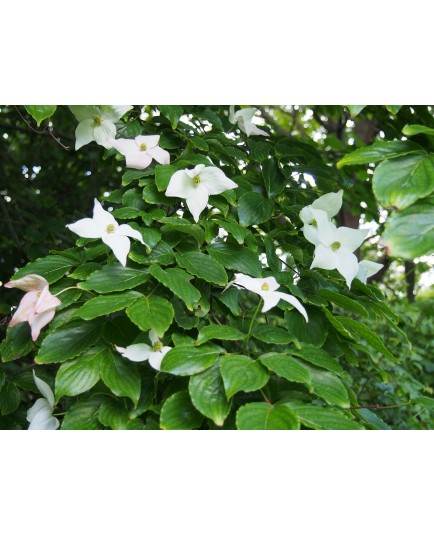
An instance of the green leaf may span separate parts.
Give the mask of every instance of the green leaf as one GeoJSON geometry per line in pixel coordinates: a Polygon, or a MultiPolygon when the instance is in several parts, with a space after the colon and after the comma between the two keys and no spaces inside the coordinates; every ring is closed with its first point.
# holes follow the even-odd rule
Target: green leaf
{"type": "Polygon", "coordinates": [[[213,339],[224,340],[243,340],[247,335],[235,327],[228,325],[223,325],[211,324],[202,328],[199,332],[196,345],[204,344],[203,343],[213,339]]]}
{"type": "Polygon", "coordinates": [[[155,181],[158,191],[162,192],[166,190],[172,176],[176,171],[176,167],[171,165],[155,165],[155,181]]]}
{"type": "Polygon", "coordinates": [[[373,177],[373,187],[374,193],[377,199],[383,206],[387,207],[394,206],[400,209],[405,209],[421,198],[425,197],[434,191],[434,155],[418,154],[414,154],[401,157],[380,163],[375,169],[373,177]]]}
{"type": "Polygon", "coordinates": [[[298,417],[291,409],[285,406],[274,407],[264,402],[255,402],[242,406],[238,411],[236,417],[236,425],[238,430],[296,430],[300,428],[298,417]]]}
{"type": "Polygon", "coordinates": [[[88,278],[91,274],[101,268],[101,264],[94,262],[90,262],[81,265],[75,270],[67,276],[72,279],[84,280],[88,278]]]}
{"type": "Polygon", "coordinates": [[[0,392],[5,382],[5,373],[2,367],[0,367],[0,392]]]}
{"type": "Polygon", "coordinates": [[[276,162],[272,157],[263,163],[262,168],[262,174],[265,186],[269,199],[283,192],[285,188],[286,181],[285,177],[279,168],[276,162]]]}
{"type": "Polygon", "coordinates": [[[128,412],[122,402],[118,400],[108,399],[103,402],[100,407],[98,413],[98,418],[101,424],[105,426],[114,430],[122,430],[126,429],[129,422],[129,417],[128,412]]]}
{"type": "MultiPolygon", "coordinates": [[[[337,318],[340,323],[351,331],[358,335],[357,339],[361,338],[365,340],[369,345],[389,359],[396,363],[400,363],[391,353],[385,346],[379,337],[370,329],[364,324],[358,322],[352,319],[346,317],[338,316],[337,318]]],[[[370,353],[371,357],[374,362],[378,362],[378,360],[370,353]]]]}
{"type": "Polygon", "coordinates": [[[337,405],[345,408],[350,406],[348,395],[348,393],[344,385],[340,379],[332,373],[326,371],[313,368],[306,365],[310,373],[313,392],[318,396],[324,399],[329,405],[337,405]]]}
{"type": "Polygon", "coordinates": [[[247,247],[220,241],[207,245],[207,250],[211,256],[213,258],[223,266],[228,269],[246,274],[255,277],[262,277],[262,265],[257,255],[247,247]]]}
{"type": "Polygon", "coordinates": [[[71,317],[79,317],[85,320],[91,320],[98,317],[103,316],[125,309],[143,295],[132,290],[130,293],[121,293],[99,296],[88,301],[85,304],[75,311],[71,317]]]}
{"type": "Polygon", "coordinates": [[[239,292],[235,287],[231,287],[223,292],[221,292],[216,295],[217,299],[227,306],[229,308],[233,315],[237,316],[241,313],[241,309],[238,302],[239,292]]]}
{"type": "Polygon", "coordinates": [[[179,391],[168,398],[162,407],[160,417],[160,428],[167,430],[190,430],[199,428],[203,420],[203,416],[196,410],[191,401],[188,391],[179,391]]]}
{"type": "Polygon", "coordinates": [[[143,331],[147,331],[154,328],[157,333],[161,338],[173,322],[174,312],[171,303],[167,300],[157,296],[141,297],[127,308],[126,312],[131,321],[143,331]]]}
{"type": "Polygon", "coordinates": [[[362,408],[358,412],[363,418],[363,419],[376,429],[383,430],[391,430],[391,427],[388,425],[380,418],[374,413],[366,408],[362,408]]]}
{"type": "Polygon", "coordinates": [[[340,293],[336,292],[326,289],[320,289],[318,295],[333,303],[346,310],[352,313],[358,314],[366,318],[370,317],[367,310],[358,302],[340,293]]]}
{"type": "Polygon", "coordinates": [[[261,324],[257,324],[254,328],[252,332],[252,336],[257,339],[269,344],[283,344],[285,345],[295,341],[295,337],[289,333],[284,329],[280,327],[276,326],[261,324]]]}
{"type": "Polygon", "coordinates": [[[434,398],[429,397],[425,396],[421,396],[412,400],[413,403],[422,405],[423,406],[428,410],[434,413],[434,398]]]}
{"type": "Polygon", "coordinates": [[[298,341],[310,343],[318,346],[322,346],[327,338],[328,332],[328,324],[322,312],[316,308],[312,307],[306,307],[307,313],[310,321],[307,324],[300,312],[293,310],[285,312],[284,316],[288,332],[294,336],[298,341]]]}
{"type": "Polygon", "coordinates": [[[143,170],[139,170],[129,169],[123,174],[122,179],[122,184],[123,186],[127,186],[133,182],[134,181],[144,177],[147,173],[143,170]]]}
{"type": "Polygon", "coordinates": [[[141,387],[141,381],[138,367],[134,364],[125,360],[112,351],[107,349],[106,354],[101,361],[101,377],[105,385],[117,396],[130,398],[136,406],[140,397],[141,387]]]}
{"type": "Polygon", "coordinates": [[[216,285],[224,286],[228,283],[227,275],[223,267],[215,260],[209,256],[197,251],[191,251],[184,253],[175,255],[178,264],[192,274],[208,282],[218,284],[216,285]]]}
{"type": "Polygon", "coordinates": [[[267,159],[270,153],[271,147],[267,142],[261,141],[256,141],[251,138],[247,140],[247,144],[249,148],[250,156],[251,160],[257,162],[261,162],[267,159]]]}
{"type": "Polygon", "coordinates": [[[160,266],[155,264],[150,266],[149,271],[154,278],[166,287],[170,289],[174,294],[183,300],[189,310],[192,311],[200,299],[202,294],[189,282],[193,277],[180,268],[170,268],[163,270],[160,266]]]}
{"type": "Polygon", "coordinates": [[[403,128],[402,132],[404,135],[409,137],[412,136],[420,134],[425,134],[430,136],[434,136],[434,129],[427,126],[415,124],[413,125],[407,125],[403,128]]]}
{"type": "Polygon", "coordinates": [[[195,238],[199,245],[199,246],[203,244],[205,238],[205,234],[203,229],[197,224],[193,224],[187,220],[181,218],[167,217],[162,217],[159,221],[164,224],[164,232],[168,229],[191,235],[195,238]]]}
{"type": "Polygon", "coordinates": [[[118,346],[125,347],[129,344],[140,334],[140,330],[125,316],[116,316],[110,321],[105,321],[103,328],[102,335],[105,341],[118,346]]]}
{"type": "Polygon", "coordinates": [[[56,112],[57,106],[55,105],[24,105],[26,110],[33,118],[36,122],[38,127],[39,127],[42,121],[50,117],[56,112]]]}
{"type": "Polygon", "coordinates": [[[56,376],[55,385],[56,401],[65,396],[76,396],[92,388],[100,380],[100,361],[106,357],[106,348],[102,347],[95,347],[90,349],[78,358],[64,363],[59,369],[56,376]]]}
{"type": "MultiPolygon", "coordinates": [[[[220,227],[224,229],[228,234],[233,236],[233,237],[239,244],[243,244],[247,236],[251,235],[250,231],[241,225],[235,222],[229,222],[220,218],[216,218],[214,221],[220,227]]],[[[219,243],[226,244],[224,241],[219,243]]]]}
{"type": "Polygon", "coordinates": [[[391,159],[413,153],[419,153],[426,154],[426,151],[419,145],[411,141],[389,141],[387,142],[377,142],[372,145],[360,148],[344,156],[337,164],[338,169],[348,165],[360,165],[370,163],[374,163],[383,160],[391,159]]]}
{"type": "Polygon", "coordinates": [[[99,421],[98,416],[99,409],[102,401],[102,397],[96,397],[81,401],[80,401],[73,405],[69,411],[65,415],[61,427],[62,430],[101,430],[102,426],[99,421]]]}
{"type": "Polygon", "coordinates": [[[338,361],[327,353],[325,350],[316,346],[307,344],[303,344],[303,346],[299,349],[290,350],[290,354],[300,357],[305,360],[313,364],[318,367],[326,369],[337,374],[342,374],[344,371],[338,361]]]}
{"type": "Polygon", "coordinates": [[[219,351],[215,346],[207,345],[200,348],[194,347],[190,345],[179,345],[168,352],[164,357],[161,364],[161,371],[180,376],[188,376],[202,372],[212,366],[218,358],[219,351]]]}
{"type": "Polygon", "coordinates": [[[0,345],[0,353],[3,362],[8,362],[24,356],[31,352],[35,346],[31,338],[29,324],[27,323],[21,323],[13,327],[7,329],[5,338],[0,345]]]}
{"type": "Polygon", "coordinates": [[[259,359],[265,367],[279,376],[293,382],[305,384],[310,388],[311,386],[311,376],[309,370],[297,360],[285,354],[279,353],[268,353],[260,356],[259,359]]]}
{"type": "Polygon", "coordinates": [[[241,225],[248,226],[255,224],[259,224],[269,220],[272,217],[274,209],[274,201],[267,199],[257,192],[246,192],[239,198],[238,209],[239,221],[241,225]]]}
{"type": "Polygon", "coordinates": [[[73,358],[87,350],[88,348],[96,343],[100,336],[102,327],[101,323],[94,321],[90,321],[84,322],[80,320],[75,320],[48,334],[43,341],[40,349],[35,359],[37,363],[41,364],[63,362],[73,358]]]}
{"type": "Polygon", "coordinates": [[[126,290],[133,288],[147,281],[150,277],[148,273],[143,270],[139,270],[131,268],[125,267],[119,264],[107,264],[102,269],[92,273],[87,281],[78,284],[79,288],[86,290],[93,290],[99,293],[107,293],[126,290]]]}
{"type": "Polygon", "coordinates": [[[29,263],[24,267],[17,271],[12,278],[12,280],[17,280],[29,274],[36,274],[42,276],[51,284],[60,279],[70,268],[76,264],[75,260],[59,255],[50,255],[46,257],[37,259],[37,260],[29,263]]]}
{"type": "Polygon", "coordinates": [[[212,367],[205,371],[190,378],[189,383],[189,393],[194,406],[201,413],[212,420],[218,426],[223,426],[225,420],[230,410],[230,406],[227,401],[218,363],[215,363],[212,367]]]}
{"type": "Polygon", "coordinates": [[[220,370],[223,380],[225,390],[228,399],[233,397],[237,393],[241,391],[248,392],[256,391],[262,388],[268,382],[269,374],[267,370],[258,362],[245,355],[232,355],[224,357],[220,360],[220,370]]]}
{"type": "Polygon", "coordinates": [[[163,116],[167,118],[170,122],[172,126],[172,129],[176,129],[178,122],[180,118],[183,114],[183,108],[178,105],[159,105],[158,107],[163,116]]]}
{"type": "Polygon", "coordinates": [[[18,407],[20,403],[20,392],[14,383],[10,382],[6,382],[3,386],[0,392],[0,414],[4,416],[14,412],[18,407]]]}
{"type": "Polygon", "coordinates": [[[390,256],[411,260],[417,257],[430,254],[434,252],[434,206],[429,204],[417,203],[402,212],[394,212],[387,222],[385,231],[381,239],[381,243],[385,245],[390,256]]]}
{"type": "Polygon", "coordinates": [[[394,115],[395,115],[399,112],[402,107],[402,105],[386,105],[386,109],[391,113],[394,115]]]}
{"type": "Polygon", "coordinates": [[[352,117],[356,117],[366,106],[367,105],[347,105],[348,110],[349,110],[352,117]]]}
{"type": "Polygon", "coordinates": [[[309,428],[329,430],[359,430],[364,428],[359,423],[343,415],[338,411],[330,408],[308,404],[302,404],[298,402],[292,402],[290,403],[284,404],[295,412],[299,418],[302,424],[309,428]]]}

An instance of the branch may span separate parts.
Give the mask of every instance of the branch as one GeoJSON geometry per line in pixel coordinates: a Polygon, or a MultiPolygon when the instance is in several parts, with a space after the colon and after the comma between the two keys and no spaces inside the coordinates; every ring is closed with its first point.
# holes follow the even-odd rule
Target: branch
{"type": "Polygon", "coordinates": [[[279,125],[275,119],[266,111],[264,107],[258,106],[259,110],[260,110],[262,115],[266,120],[274,129],[277,133],[283,136],[290,137],[291,133],[287,130],[279,125]]]}

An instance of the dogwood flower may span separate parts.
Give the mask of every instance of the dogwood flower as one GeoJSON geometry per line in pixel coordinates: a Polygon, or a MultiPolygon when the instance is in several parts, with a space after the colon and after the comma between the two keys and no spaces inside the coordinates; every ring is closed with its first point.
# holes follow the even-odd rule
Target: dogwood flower
{"type": "Polygon", "coordinates": [[[350,289],[352,280],[356,277],[359,271],[359,264],[357,258],[353,252],[360,246],[367,236],[370,230],[362,229],[353,229],[345,227],[341,227],[337,228],[332,222],[324,222],[318,226],[318,233],[319,243],[315,246],[314,258],[310,268],[320,268],[328,270],[337,269],[345,279],[348,286],[350,289]]]}
{"type": "Polygon", "coordinates": [[[356,278],[363,282],[365,284],[367,283],[367,279],[377,273],[383,268],[382,264],[367,260],[362,260],[359,264],[359,270],[356,276],[356,278]]]}
{"type": "Polygon", "coordinates": [[[31,336],[33,341],[37,340],[42,328],[52,320],[55,314],[55,310],[62,302],[50,293],[48,282],[41,276],[34,274],[30,274],[20,279],[11,281],[5,284],[5,288],[18,288],[26,292],[12,318],[9,324],[10,328],[22,322],[28,322],[31,328],[31,336]]]}
{"type": "Polygon", "coordinates": [[[200,214],[205,208],[208,202],[209,196],[219,194],[227,190],[239,187],[236,183],[230,179],[219,169],[215,167],[209,167],[201,164],[192,169],[186,169],[175,172],[172,176],[166,191],[165,195],[169,197],[178,197],[186,199],[186,203],[196,222],[198,222],[200,214]]]}
{"type": "Polygon", "coordinates": [[[252,121],[253,118],[258,110],[255,108],[245,108],[235,112],[233,104],[229,109],[229,121],[233,124],[237,123],[240,130],[244,132],[248,137],[251,135],[255,135],[270,136],[267,132],[263,130],[258,128],[252,121]]]}
{"type": "Polygon", "coordinates": [[[152,344],[152,346],[142,343],[134,344],[130,345],[125,348],[116,346],[116,350],[124,357],[135,362],[142,362],[148,360],[151,366],[156,370],[160,370],[161,363],[163,358],[172,347],[168,346],[163,346],[155,330],[151,329],[149,332],[149,338],[152,344]]]}
{"type": "Polygon", "coordinates": [[[342,206],[342,202],[343,190],[338,191],[337,193],[331,192],[320,197],[311,204],[302,209],[299,215],[304,224],[302,230],[304,235],[307,240],[315,245],[319,244],[318,231],[319,219],[323,223],[324,219],[319,211],[324,212],[329,220],[338,213],[342,206]]]}
{"type": "Polygon", "coordinates": [[[125,156],[127,168],[128,167],[141,170],[149,166],[154,158],[160,164],[170,164],[170,156],[169,152],[163,149],[158,146],[160,136],[156,135],[144,136],[140,135],[133,139],[114,139],[109,142],[116,150],[125,156]]]}
{"type": "Polygon", "coordinates": [[[239,273],[235,275],[235,280],[230,283],[226,288],[232,285],[242,287],[259,295],[264,301],[262,312],[266,312],[278,304],[281,299],[289,303],[301,313],[308,322],[308,317],[305,309],[298,299],[288,294],[276,291],[280,286],[274,277],[259,278],[255,278],[239,273]]]}
{"type": "Polygon", "coordinates": [[[128,111],[133,108],[130,106],[117,105],[107,106],[89,106],[75,105],[69,107],[76,118],[79,122],[75,132],[76,140],[75,149],[77,150],[83,146],[93,141],[108,148],[111,145],[106,142],[115,138],[116,132],[116,128],[115,123],[128,111]]]}
{"type": "Polygon", "coordinates": [[[38,389],[44,397],[37,400],[34,404],[27,412],[27,420],[30,424],[28,430],[56,430],[59,426],[59,420],[52,415],[54,408],[54,395],[48,384],[44,381],[36,376],[35,372],[33,371],[34,380],[38,389]]]}
{"type": "Polygon", "coordinates": [[[119,225],[113,216],[108,211],[104,210],[100,202],[95,198],[94,205],[93,218],[85,218],[65,226],[73,232],[82,237],[87,238],[101,238],[104,243],[111,248],[115,256],[124,267],[126,265],[126,261],[130,248],[130,241],[128,237],[138,240],[143,244],[145,244],[139,231],[133,229],[130,225],[124,224],[119,225]]]}

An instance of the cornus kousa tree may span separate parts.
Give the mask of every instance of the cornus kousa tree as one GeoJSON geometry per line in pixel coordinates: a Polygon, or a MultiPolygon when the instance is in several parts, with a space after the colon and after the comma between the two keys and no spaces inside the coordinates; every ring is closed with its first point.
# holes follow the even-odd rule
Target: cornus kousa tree
{"type": "MultiPolygon", "coordinates": [[[[59,247],[10,274],[5,292],[13,305],[4,340],[1,344],[0,395],[1,427],[40,429],[259,429],[387,429],[389,425],[375,396],[367,404],[362,395],[374,385],[385,385],[401,365],[401,349],[409,349],[409,341],[380,288],[371,282],[385,267],[384,252],[407,259],[415,252],[428,255],[431,241],[424,234],[417,244],[400,240],[398,229],[404,229],[410,239],[416,215],[413,202],[421,204],[427,221],[432,217],[432,185],[426,178],[432,157],[425,146],[406,140],[378,142],[364,149],[341,145],[335,162],[305,131],[284,129],[281,110],[248,106],[159,106],[101,105],[64,107],[28,106],[27,111],[39,123],[47,120],[55,127],[58,114],[67,114],[72,148],[67,154],[71,161],[82,159],[88,150],[97,155],[98,165],[111,179],[103,196],[91,188],[93,177],[88,173],[89,193],[76,218],[65,221],[62,237],[73,245],[59,247]],[[380,161],[373,178],[374,192],[384,207],[397,207],[385,230],[371,224],[374,202],[367,165],[380,161]],[[394,352],[375,328],[376,322],[384,322],[397,341],[394,352]],[[354,174],[342,170],[356,165],[354,174]],[[415,172],[425,178],[417,182],[415,172]]],[[[403,403],[425,418],[434,402],[420,381],[403,403]]],[[[346,107],[348,121],[364,107],[346,107]]],[[[317,109],[320,128],[328,127],[321,110],[317,109]]],[[[393,114],[381,106],[381,113],[393,114]]]]}

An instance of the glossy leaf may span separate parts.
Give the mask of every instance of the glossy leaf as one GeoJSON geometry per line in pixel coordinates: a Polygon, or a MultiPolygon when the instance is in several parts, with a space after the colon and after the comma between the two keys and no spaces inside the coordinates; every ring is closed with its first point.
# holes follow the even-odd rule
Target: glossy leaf
{"type": "Polygon", "coordinates": [[[158,265],[151,265],[149,271],[154,278],[166,287],[170,289],[174,294],[183,300],[189,310],[192,311],[200,299],[202,294],[190,283],[192,276],[183,270],[178,268],[169,268],[164,270],[158,265]]]}
{"type": "Polygon", "coordinates": [[[227,275],[222,265],[220,264],[210,256],[197,251],[191,251],[181,254],[176,254],[176,259],[179,265],[190,273],[208,282],[216,284],[220,286],[224,286],[228,283],[227,275]]]}
{"type": "Polygon", "coordinates": [[[226,398],[223,382],[220,372],[219,366],[217,363],[207,370],[190,378],[189,385],[189,393],[193,404],[200,413],[209,418],[218,426],[223,426],[225,420],[230,410],[230,406],[226,398]]]}
{"type": "Polygon", "coordinates": [[[236,421],[238,430],[296,430],[300,427],[297,415],[289,408],[285,406],[281,406],[275,407],[264,402],[254,402],[241,407],[237,412],[236,421]]]}
{"type": "Polygon", "coordinates": [[[247,227],[253,224],[259,224],[269,220],[273,214],[274,206],[273,201],[267,199],[257,192],[247,192],[240,197],[238,201],[238,212],[240,224],[247,227]]]}
{"type": "Polygon", "coordinates": [[[224,340],[243,340],[247,335],[236,328],[228,325],[223,325],[211,324],[202,328],[199,332],[196,345],[198,345],[213,339],[224,340]]]}
{"type": "Polygon", "coordinates": [[[97,342],[101,333],[102,324],[97,321],[86,321],[76,320],[67,324],[59,329],[48,334],[43,341],[40,349],[35,359],[36,362],[42,364],[63,362],[73,358],[87,350],[91,346],[97,342]]]}
{"type": "Polygon", "coordinates": [[[149,296],[140,298],[127,308],[126,312],[131,321],[139,327],[143,331],[154,329],[161,338],[173,322],[174,311],[170,302],[164,298],[156,296],[149,296]]]}
{"type": "Polygon", "coordinates": [[[125,309],[143,295],[137,292],[132,291],[129,293],[117,293],[103,296],[99,296],[88,301],[78,309],[74,313],[72,316],[81,318],[85,320],[91,320],[98,317],[103,316],[125,309]]]}
{"type": "Polygon", "coordinates": [[[105,265],[102,269],[91,274],[87,281],[78,284],[79,287],[86,290],[92,290],[102,294],[107,293],[126,290],[136,287],[149,279],[149,274],[143,270],[140,270],[123,266],[117,263],[105,265]]]}
{"type": "Polygon", "coordinates": [[[56,112],[57,106],[55,105],[24,105],[26,110],[33,118],[36,122],[38,127],[39,127],[42,121],[50,117],[56,112]]]}
{"type": "Polygon", "coordinates": [[[269,378],[269,374],[267,370],[260,362],[256,361],[245,355],[232,355],[224,357],[220,360],[220,369],[223,380],[224,386],[228,399],[232,398],[235,394],[241,391],[248,392],[256,391],[262,388],[267,382],[269,378]]]}
{"type": "Polygon", "coordinates": [[[220,351],[214,346],[206,345],[199,348],[188,345],[179,345],[172,349],[165,355],[161,364],[161,371],[180,376],[188,376],[199,373],[207,369],[213,365],[217,359],[220,351]]]}
{"type": "Polygon", "coordinates": [[[140,396],[141,388],[141,382],[139,370],[136,364],[129,362],[113,351],[107,350],[103,359],[101,359],[101,377],[106,386],[117,396],[122,396],[130,398],[137,405],[140,396]]]}
{"type": "Polygon", "coordinates": [[[200,427],[204,417],[196,410],[191,401],[188,391],[179,391],[168,398],[163,405],[160,416],[160,428],[167,430],[191,430],[200,427]]]}

